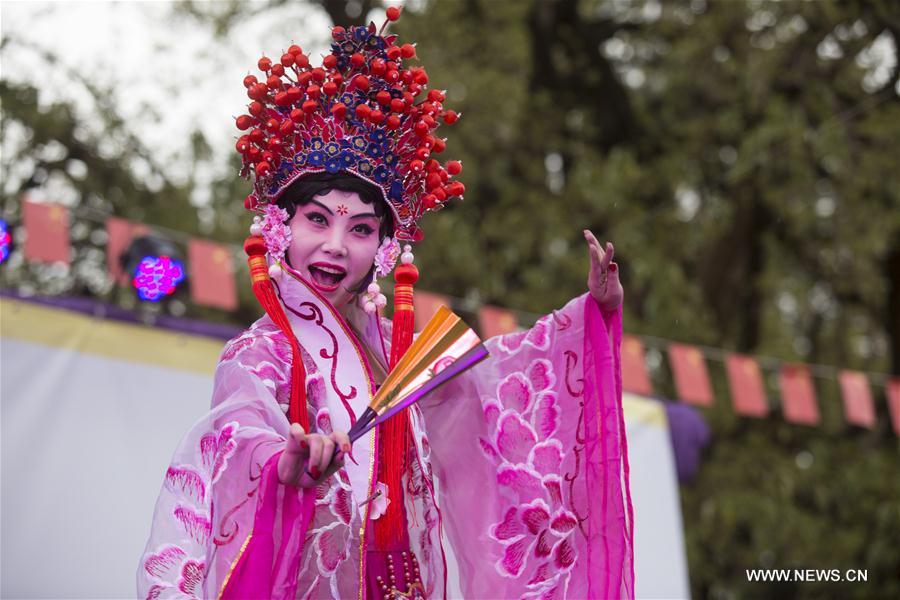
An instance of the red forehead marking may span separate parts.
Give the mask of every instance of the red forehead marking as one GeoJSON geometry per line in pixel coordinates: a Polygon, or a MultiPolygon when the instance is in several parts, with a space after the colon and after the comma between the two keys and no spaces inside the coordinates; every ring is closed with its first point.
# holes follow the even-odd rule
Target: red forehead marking
{"type": "Polygon", "coordinates": [[[343,215],[341,216],[348,214],[349,210],[346,206],[341,204],[336,207],[338,214],[343,215]]]}

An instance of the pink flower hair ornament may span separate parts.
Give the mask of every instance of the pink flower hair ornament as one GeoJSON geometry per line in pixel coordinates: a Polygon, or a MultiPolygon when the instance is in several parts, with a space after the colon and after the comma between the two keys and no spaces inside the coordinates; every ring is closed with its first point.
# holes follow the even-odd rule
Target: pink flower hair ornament
{"type": "Polygon", "coordinates": [[[261,209],[262,214],[255,216],[249,232],[253,235],[262,235],[272,263],[269,269],[270,276],[277,278],[281,275],[280,263],[284,260],[284,256],[292,241],[292,233],[290,227],[287,223],[289,216],[286,210],[275,204],[267,204],[261,209]]]}
{"type": "Polygon", "coordinates": [[[375,268],[375,278],[381,278],[387,276],[392,272],[401,253],[401,249],[399,244],[395,238],[388,236],[383,240],[376,253],[374,262],[375,268]]]}

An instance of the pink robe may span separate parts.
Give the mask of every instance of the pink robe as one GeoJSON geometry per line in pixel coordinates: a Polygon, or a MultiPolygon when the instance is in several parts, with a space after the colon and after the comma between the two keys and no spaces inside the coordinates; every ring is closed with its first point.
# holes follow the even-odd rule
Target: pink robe
{"type": "MultiPolygon", "coordinates": [[[[426,596],[440,598],[448,596],[447,542],[458,564],[459,585],[465,598],[633,598],[633,528],[620,376],[621,311],[604,314],[587,294],[539,320],[532,329],[487,340],[490,357],[410,410],[415,443],[404,495],[412,550],[418,560],[426,596]]],[[[377,488],[377,435],[371,434],[354,444],[355,460],[316,489],[298,489],[279,484],[275,466],[289,428],[285,415],[290,394],[289,343],[267,316],[226,345],[216,370],[211,411],[186,434],[170,463],[156,507],[150,537],[136,573],[140,598],[362,598],[366,580],[367,521],[377,515],[378,501],[367,501],[377,488]]],[[[356,310],[351,315],[352,326],[300,278],[289,272],[279,283],[279,294],[303,350],[310,421],[318,431],[347,430],[367,405],[375,386],[362,344],[385,366],[389,355],[390,323],[356,310]]]]}

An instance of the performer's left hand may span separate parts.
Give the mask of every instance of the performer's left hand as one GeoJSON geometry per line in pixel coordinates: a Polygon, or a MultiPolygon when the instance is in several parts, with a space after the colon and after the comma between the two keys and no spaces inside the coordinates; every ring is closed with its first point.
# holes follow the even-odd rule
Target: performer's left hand
{"type": "Polygon", "coordinates": [[[593,234],[588,230],[584,230],[584,236],[588,243],[591,263],[588,278],[588,286],[591,294],[603,311],[608,312],[615,310],[623,302],[624,290],[619,280],[617,263],[613,262],[614,248],[608,241],[604,250],[593,234]]]}

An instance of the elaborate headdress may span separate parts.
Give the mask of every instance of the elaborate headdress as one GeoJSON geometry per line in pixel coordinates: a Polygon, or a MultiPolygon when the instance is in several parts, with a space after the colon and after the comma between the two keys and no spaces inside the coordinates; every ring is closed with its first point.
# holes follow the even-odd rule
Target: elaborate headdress
{"type": "Polygon", "coordinates": [[[462,170],[459,161],[440,162],[434,157],[444,150],[445,140],[434,135],[441,123],[453,124],[458,114],[443,107],[445,92],[436,89],[426,90],[429,78],[424,68],[403,66],[416,55],[413,44],[396,45],[396,35],[382,36],[386,23],[399,17],[399,9],[393,7],[379,32],[374,25],[332,29],[332,52],[315,68],[298,45],[291,45],[277,63],[264,56],[257,64],[264,76],[262,81],[250,74],[244,80],[250,102],[248,114],[237,117],[237,128],[246,132],[235,144],[243,159],[242,175],[253,180],[253,190],[244,205],[254,211],[275,200],[288,185],[309,173],[349,171],[377,187],[394,216],[396,237],[405,241],[418,241],[422,235],[416,224],[423,213],[440,209],[449,198],[463,196],[464,184],[450,180],[462,170]]]}
{"type": "MultiPolygon", "coordinates": [[[[459,161],[440,162],[434,157],[444,151],[446,141],[434,134],[441,123],[453,124],[459,115],[443,107],[445,92],[433,88],[426,92],[428,77],[424,68],[403,66],[417,54],[413,44],[396,45],[396,36],[383,36],[387,22],[399,19],[400,8],[389,7],[385,23],[376,32],[376,25],[332,29],[332,52],[315,68],[298,45],[291,45],[277,63],[264,56],[257,63],[265,78],[249,75],[243,80],[250,100],[247,114],[237,118],[237,127],[245,132],[235,144],[243,159],[242,175],[253,181],[253,192],[245,199],[245,207],[258,215],[245,244],[255,296],[292,344],[291,400],[288,417],[309,431],[304,384],[305,374],[298,344],[271,282],[266,255],[279,262],[290,244],[290,230],[285,224],[286,215],[274,202],[290,184],[308,174],[349,172],[377,187],[393,214],[396,238],[407,243],[401,255],[394,240],[385,240],[374,263],[379,277],[390,272],[399,254],[402,264],[395,270],[394,309],[390,367],[395,366],[413,340],[413,286],[418,276],[409,244],[423,238],[417,222],[425,212],[439,210],[451,197],[462,197],[465,189],[462,183],[451,179],[462,171],[459,161]]],[[[403,412],[380,426],[383,437],[380,446],[381,481],[399,491],[408,453],[409,419],[403,412]]],[[[393,502],[376,524],[376,539],[381,547],[398,537],[402,523],[402,502],[393,502]]],[[[368,289],[367,311],[385,302],[375,282],[368,289]]]]}

